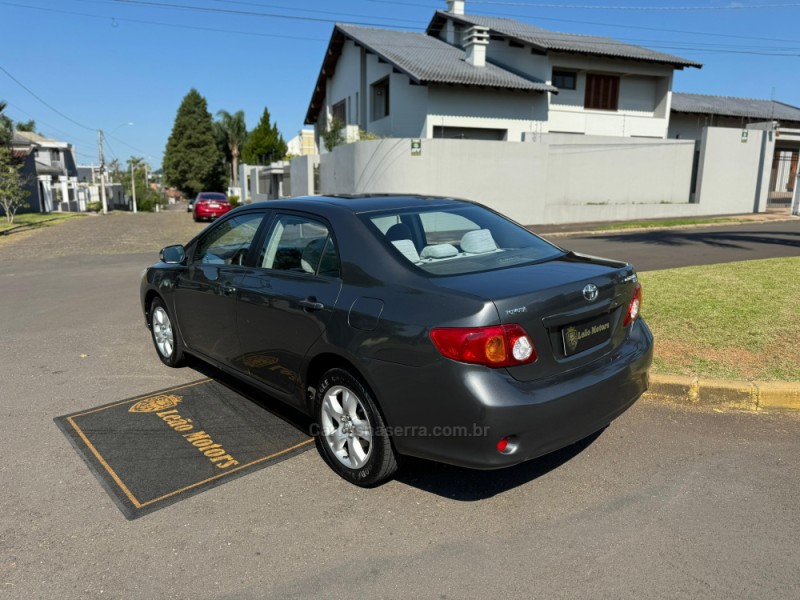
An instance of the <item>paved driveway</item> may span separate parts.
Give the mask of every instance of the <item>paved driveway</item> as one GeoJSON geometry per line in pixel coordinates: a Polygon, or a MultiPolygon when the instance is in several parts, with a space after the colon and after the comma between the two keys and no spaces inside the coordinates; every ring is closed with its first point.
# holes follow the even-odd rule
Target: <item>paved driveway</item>
{"type": "Polygon", "coordinates": [[[480,473],[411,460],[398,479],[374,490],[357,489],[333,475],[313,450],[133,521],[127,522],[51,420],[59,415],[201,378],[193,369],[167,370],[155,357],[137,305],[138,276],[169,229],[177,234],[195,225],[170,214],[88,219],[0,247],[0,363],[3,372],[0,393],[0,598],[242,599],[277,598],[646,598],[800,598],[800,571],[798,567],[800,418],[793,415],[702,412],[640,402],[595,440],[510,470],[480,473]],[[70,239],[79,247],[115,250],[109,240],[125,234],[132,249],[125,253],[75,254],[70,239]],[[147,235],[153,248],[142,253],[147,235]]]}

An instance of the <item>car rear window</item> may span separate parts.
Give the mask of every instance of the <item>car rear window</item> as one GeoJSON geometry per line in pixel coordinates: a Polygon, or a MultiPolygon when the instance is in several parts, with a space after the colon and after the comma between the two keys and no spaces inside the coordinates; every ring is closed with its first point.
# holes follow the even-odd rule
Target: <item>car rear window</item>
{"type": "Polygon", "coordinates": [[[543,261],[562,255],[563,251],[522,227],[499,215],[475,204],[454,207],[436,207],[424,210],[416,209],[364,214],[362,218],[366,219],[399,260],[405,260],[432,275],[456,275],[494,270],[543,261]]]}
{"type": "Polygon", "coordinates": [[[226,196],[221,193],[200,193],[197,198],[200,200],[209,200],[226,201],[226,196]]]}

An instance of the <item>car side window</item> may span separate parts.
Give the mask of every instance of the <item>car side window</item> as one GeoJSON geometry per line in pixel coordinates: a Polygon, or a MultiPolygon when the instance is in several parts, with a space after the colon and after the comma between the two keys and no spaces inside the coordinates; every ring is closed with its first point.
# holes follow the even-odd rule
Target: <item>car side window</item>
{"type": "Polygon", "coordinates": [[[245,262],[249,248],[257,232],[264,215],[260,213],[250,213],[237,216],[227,220],[215,227],[203,238],[199,241],[194,256],[194,263],[225,265],[236,264],[240,265],[245,262]]]}
{"type": "Polygon", "coordinates": [[[331,277],[339,277],[340,272],[338,255],[333,238],[327,226],[318,221],[303,217],[288,215],[279,215],[273,224],[260,253],[259,262],[260,266],[267,269],[319,275],[331,277]]]}

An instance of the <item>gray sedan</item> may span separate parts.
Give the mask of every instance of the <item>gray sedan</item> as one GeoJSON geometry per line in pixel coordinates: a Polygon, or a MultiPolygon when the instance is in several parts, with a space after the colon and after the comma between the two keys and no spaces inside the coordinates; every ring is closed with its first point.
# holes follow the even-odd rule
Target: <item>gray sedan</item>
{"type": "Polygon", "coordinates": [[[160,360],[177,368],[190,353],[312,416],[319,450],[333,470],[356,485],[371,486],[392,477],[404,455],[415,456],[478,469],[502,468],[557,450],[604,428],[646,391],[653,346],[652,335],[640,315],[641,287],[630,264],[572,253],[549,243],[488,208],[463,200],[411,196],[309,197],[245,206],[231,211],[185,245],[164,248],[160,262],[147,269],[141,284],[142,307],[160,360]]]}

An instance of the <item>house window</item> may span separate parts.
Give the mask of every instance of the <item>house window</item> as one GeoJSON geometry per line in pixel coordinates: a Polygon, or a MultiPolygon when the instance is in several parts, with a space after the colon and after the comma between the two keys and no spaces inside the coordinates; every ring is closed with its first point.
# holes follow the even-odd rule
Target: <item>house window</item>
{"type": "Polygon", "coordinates": [[[513,40],[509,40],[509,47],[514,48],[524,48],[524,44],[517,42],[513,40]]]}
{"type": "Polygon", "coordinates": [[[59,150],[55,149],[53,149],[49,152],[51,152],[51,160],[55,162],[61,161],[60,160],[60,154],[59,150]]]}
{"type": "Polygon", "coordinates": [[[588,109],[607,110],[614,111],[618,110],[619,90],[619,84],[620,78],[617,76],[593,74],[587,74],[586,83],[585,103],[584,106],[588,109]]]}
{"type": "Polygon", "coordinates": [[[390,113],[389,77],[387,77],[371,86],[372,102],[372,121],[387,117],[390,113]]]}
{"type": "Polygon", "coordinates": [[[346,125],[347,119],[346,100],[343,100],[333,105],[332,110],[332,118],[337,119],[346,125]]]}
{"type": "Polygon", "coordinates": [[[569,71],[553,70],[552,82],[554,86],[561,90],[575,90],[576,88],[577,73],[569,71]]]}

